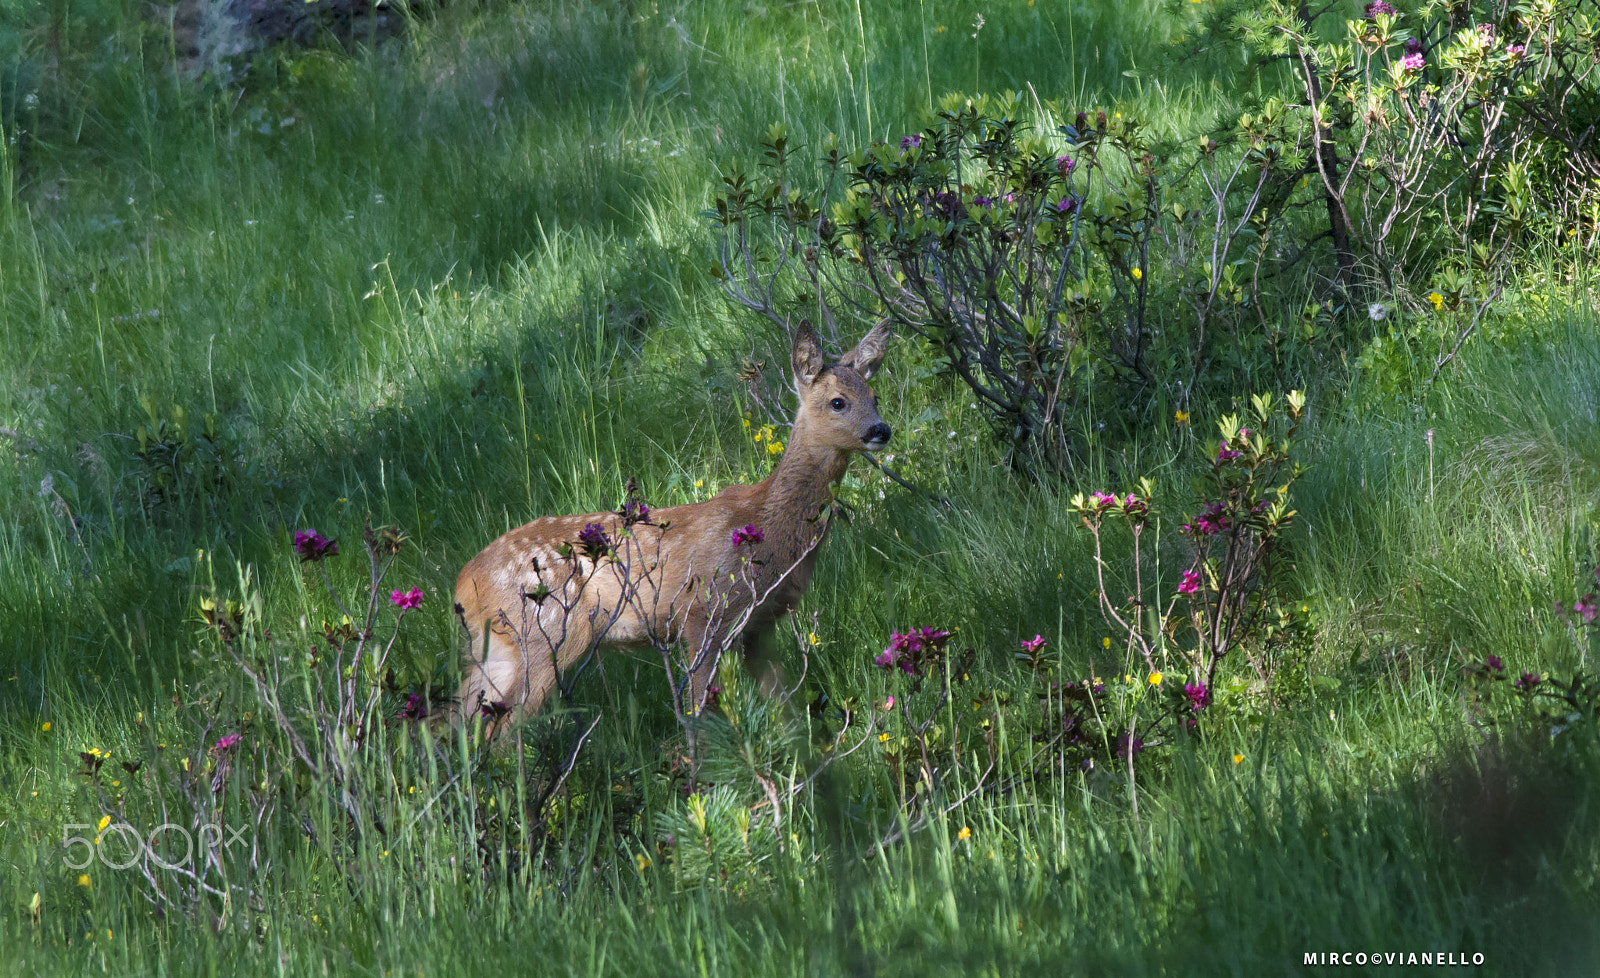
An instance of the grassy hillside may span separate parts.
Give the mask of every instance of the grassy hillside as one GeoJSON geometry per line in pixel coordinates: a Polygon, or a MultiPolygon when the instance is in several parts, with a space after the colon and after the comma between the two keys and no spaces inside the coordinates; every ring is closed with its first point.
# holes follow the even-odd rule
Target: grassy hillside
{"type": "MultiPolygon", "coordinates": [[[[1205,12],[1144,3],[612,3],[559,0],[444,8],[374,49],[276,50],[230,80],[179,72],[168,31],[134,6],[64,2],[5,10],[0,304],[0,970],[18,974],[742,974],[1299,974],[1308,951],[1483,953],[1487,974],[1576,974],[1597,963],[1596,695],[1577,691],[1553,732],[1483,662],[1560,683],[1593,667],[1594,629],[1551,610],[1592,588],[1600,517],[1600,327],[1593,256],[1581,236],[1528,248],[1502,315],[1435,384],[1382,368],[1353,330],[1243,388],[1128,421],[1085,412],[1082,466],[1036,481],[1008,466],[971,398],[920,341],[899,338],[875,387],[895,434],[893,466],[949,507],[857,463],[841,491],[853,515],[832,533],[783,651],[803,685],[790,712],[727,671],[721,711],[705,722],[694,793],[659,660],[607,657],[510,752],[394,722],[352,758],[344,786],[299,761],[240,664],[278,673],[290,712],[311,701],[344,609],[367,595],[363,521],[409,534],[377,592],[381,635],[397,634],[382,709],[398,714],[409,691],[453,689],[462,641],[449,596],[460,567],[496,535],[537,515],[614,509],[633,478],[654,506],[692,501],[764,476],[774,457],[751,433],[778,421],[785,349],[720,293],[708,208],[730,160],[752,164],[773,121],[805,145],[864,146],[918,130],[944,92],[1018,90],[1044,102],[1139,115],[1173,138],[1241,100],[1230,65],[1163,61],[1205,12]],[[1257,389],[1308,391],[1287,553],[1305,636],[1269,691],[1233,659],[1196,736],[1176,733],[1129,772],[1056,754],[1061,683],[1129,672],[1096,606],[1091,544],[1070,497],[1153,478],[1174,578],[1179,522],[1226,415],[1257,389]],[[122,821],[146,838],[156,826],[228,825],[243,833],[196,878],[130,859],[122,821]],[[973,658],[940,689],[872,666],[893,631],[946,628],[973,658]],[[292,534],[311,527],[341,541],[341,556],[314,566],[297,561],[292,534]],[[424,602],[397,624],[387,593],[416,586],[424,602]],[[1018,659],[1020,641],[1048,640],[1041,671],[1018,659]]],[[[1140,662],[1124,685],[1153,689],[1140,662]]]]}

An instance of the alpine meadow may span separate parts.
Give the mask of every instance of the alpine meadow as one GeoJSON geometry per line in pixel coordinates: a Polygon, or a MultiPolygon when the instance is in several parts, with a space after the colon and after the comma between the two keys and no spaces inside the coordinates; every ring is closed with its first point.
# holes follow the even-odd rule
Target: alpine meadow
{"type": "Polygon", "coordinates": [[[7,0],[0,4],[0,975],[976,975],[1590,974],[1600,970],[1600,658],[1600,419],[1600,0],[175,0],[7,0]]]}

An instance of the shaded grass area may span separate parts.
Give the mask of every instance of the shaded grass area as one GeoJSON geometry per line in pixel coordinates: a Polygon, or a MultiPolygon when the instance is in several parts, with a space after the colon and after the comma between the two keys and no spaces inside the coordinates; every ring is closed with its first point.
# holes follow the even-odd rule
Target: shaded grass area
{"type": "MultiPolygon", "coordinates": [[[[1483,951],[1491,974],[1572,973],[1595,961],[1594,751],[1486,738],[1459,669],[1493,651],[1517,669],[1571,670],[1591,663],[1549,610],[1595,562],[1600,335],[1579,289],[1569,311],[1535,317],[1501,347],[1483,346],[1427,398],[1400,404],[1337,377],[1315,388],[1295,562],[1318,625],[1318,645],[1285,703],[1220,702],[1205,742],[1182,745],[1141,772],[1138,815],[1114,774],[1051,769],[937,819],[905,845],[873,847],[894,828],[894,778],[870,749],[795,805],[788,844],[731,875],[670,873],[657,842],[685,805],[661,769],[677,738],[658,664],[621,658],[581,684],[576,708],[604,714],[540,861],[484,856],[452,817],[418,818],[406,839],[329,859],[288,819],[262,838],[276,855],[266,910],[216,921],[153,916],[132,879],[96,867],[87,887],[61,862],[63,825],[96,821],[77,753],[95,746],[132,759],[192,737],[238,689],[196,611],[201,594],[242,595],[245,572],[283,630],[333,614],[288,544],[307,525],[354,543],[365,515],[412,533],[393,580],[425,589],[398,666],[412,680],[449,669],[459,643],[447,596],[459,566],[490,538],[536,514],[611,509],[631,476],[662,506],[762,476],[770,460],[739,423],[762,410],[735,376],[742,360],[766,360],[769,398],[783,357],[726,310],[711,281],[703,207],[718,166],[777,119],[810,144],[832,130],[850,144],[897,136],[943,91],[1013,87],[1091,105],[1121,98],[1169,124],[1219,108],[1209,80],[1137,84],[1125,77],[1184,26],[1152,5],[558,3],[447,11],[408,42],[365,53],[296,52],[259,65],[240,89],[171,82],[154,54],[80,62],[67,89],[41,95],[26,139],[7,149],[0,252],[0,423],[17,433],[0,456],[0,811],[8,971],[305,972],[796,973],[1299,973],[1304,950],[1483,951]],[[138,440],[164,424],[175,448],[152,454],[138,440]]],[[[894,689],[867,664],[891,629],[936,623],[976,650],[976,684],[1025,703],[1034,692],[1014,653],[1019,637],[1046,635],[1064,676],[1106,672],[1088,552],[1065,498],[1154,473],[1169,512],[1181,511],[1209,429],[1164,428],[1133,444],[1099,444],[1080,486],[1022,486],[1004,469],[962,392],[928,377],[926,353],[901,340],[877,385],[903,470],[956,501],[947,511],[861,468],[844,489],[855,516],[831,538],[800,616],[810,693],[871,705],[894,689]]],[[[349,561],[329,568],[341,589],[362,580],[349,561]]],[[[441,808],[473,803],[460,788],[441,790],[441,808]]]]}
{"type": "Polygon", "coordinates": [[[868,856],[843,874],[825,869],[827,853],[796,852],[772,868],[774,883],[747,890],[672,886],[668,874],[614,862],[598,873],[586,867],[603,854],[580,834],[566,840],[565,853],[582,872],[558,865],[486,887],[452,874],[447,850],[401,867],[365,862],[347,887],[323,885],[339,868],[313,858],[287,863],[281,910],[255,918],[249,931],[194,941],[185,922],[157,923],[101,870],[95,890],[52,895],[43,923],[17,932],[11,970],[103,966],[132,972],[233,973],[447,969],[483,975],[536,963],[542,972],[604,974],[868,972],[962,974],[1050,967],[1124,974],[1294,974],[1308,951],[1482,953],[1488,974],[1561,974],[1594,961],[1593,917],[1570,899],[1562,866],[1593,862],[1594,814],[1589,778],[1536,753],[1519,753],[1512,765],[1450,753],[1425,772],[1377,774],[1366,764],[1328,764],[1320,753],[1326,734],[1306,724],[1304,734],[1270,734],[1250,745],[1271,755],[1239,766],[1210,750],[1179,754],[1151,799],[1160,802],[1136,828],[1081,784],[1061,783],[1055,804],[1031,800],[968,813],[972,836],[958,842],[954,820],[915,845],[868,856]]]}

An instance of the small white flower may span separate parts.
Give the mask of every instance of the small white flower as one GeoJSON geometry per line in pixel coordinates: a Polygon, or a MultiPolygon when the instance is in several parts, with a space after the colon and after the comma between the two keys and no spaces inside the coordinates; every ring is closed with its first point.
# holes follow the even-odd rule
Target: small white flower
{"type": "Polygon", "coordinates": [[[1374,302],[1369,305],[1368,311],[1370,319],[1374,321],[1383,321],[1387,315],[1387,311],[1384,305],[1378,302],[1374,302]]]}
{"type": "Polygon", "coordinates": [[[956,432],[952,430],[947,435],[947,439],[956,439],[956,432]]]}

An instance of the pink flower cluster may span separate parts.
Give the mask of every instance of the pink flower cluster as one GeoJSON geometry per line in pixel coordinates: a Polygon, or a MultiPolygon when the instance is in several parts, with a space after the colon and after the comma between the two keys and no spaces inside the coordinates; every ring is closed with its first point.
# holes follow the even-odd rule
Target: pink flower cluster
{"type": "Polygon", "coordinates": [[[752,524],[732,531],[731,539],[734,546],[739,546],[748,544],[752,545],[761,543],[764,539],[764,532],[756,526],[752,524]]]}
{"type": "Polygon", "coordinates": [[[1185,683],[1184,692],[1189,701],[1191,707],[1196,713],[1206,708],[1211,704],[1211,694],[1209,688],[1203,683],[1195,684],[1185,683]]]}
{"type": "Polygon", "coordinates": [[[1201,514],[1192,524],[1184,524],[1181,529],[1185,533],[1196,533],[1202,536],[1210,536],[1228,530],[1232,524],[1226,513],[1225,504],[1219,502],[1207,504],[1203,508],[1201,514]]]}
{"type": "Polygon", "coordinates": [[[426,717],[426,707],[421,694],[413,692],[408,694],[399,714],[400,719],[412,721],[418,721],[426,717]]]}
{"type": "Polygon", "coordinates": [[[1139,518],[1149,514],[1149,502],[1130,492],[1125,498],[1103,492],[1095,492],[1090,495],[1089,502],[1097,511],[1102,512],[1120,508],[1130,517],[1139,518]]]}
{"type": "Polygon", "coordinates": [[[243,737],[239,734],[235,733],[224,736],[215,742],[212,748],[212,752],[220,754],[228,752],[240,743],[243,737]]]}
{"type": "Polygon", "coordinates": [[[600,523],[587,523],[580,532],[578,538],[582,550],[586,556],[593,560],[598,560],[612,552],[613,544],[600,523]]]}
{"type": "Polygon", "coordinates": [[[908,675],[920,675],[924,658],[941,650],[950,636],[949,632],[927,627],[902,633],[891,632],[891,645],[873,659],[874,664],[886,670],[897,668],[908,675]]]}
{"type": "Polygon", "coordinates": [[[1406,53],[1401,62],[1401,67],[1407,72],[1420,72],[1425,65],[1425,60],[1421,41],[1415,37],[1407,41],[1405,48],[1406,53]]]}
{"type": "Polygon", "coordinates": [[[402,610],[410,610],[419,607],[423,599],[423,592],[417,587],[413,587],[409,591],[393,590],[391,596],[391,603],[402,610]]]}
{"type": "Polygon", "coordinates": [[[1217,463],[1223,463],[1239,458],[1243,453],[1243,449],[1247,448],[1251,432],[1249,428],[1241,428],[1233,441],[1224,441],[1220,443],[1217,458],[1217,463]],[[1238,448],[1230,447],[1236,444],[1238,448]]]}
{"type": "Polygon", "coordinates": [[[313,529],[296,531],[294,538],[294,546],[302,562],[317,562],[329,557],[339,555],[338,541],[323,536],[313,529]]]}
{"type": "Polygon", "coordinates": [[[1040,651],[1047,645],[1047,641],[1040,634],[1036,634],[1033,639],[1021,641],[1021,648],[1030,655],[1036,654],[1040,651]]]}
{"type": "MultiPolygon", "coordinates": [[[[1574,600],[1570,608],[1570,613],[1581,619],[1584,624],[1593,624],[1600,615],[1600,606],[1597,606],[1596,595],[1590,594],[1574,600]]],[[[1555,605],[1556,613],[1564,616],[1569,611],[1558,601],[1555,605]]]]}
{"type": "Polygon", "coordinates": [[[1182,580],[1177,589],[1179,594],[1192,595],[1198,593],[1202,579],[1199,572],[1185,570],[1182,576],[1182,580]]]}
{"type": "Polygon", "coordinates": [[[1375,22],[1378,15],[1396,15],[1397,9],[1383,0],[1372,0],[1365,5],[1363,9],[1366,20],[1375,22]]]}

